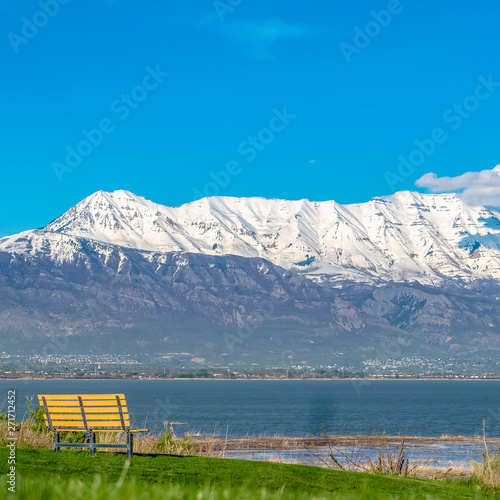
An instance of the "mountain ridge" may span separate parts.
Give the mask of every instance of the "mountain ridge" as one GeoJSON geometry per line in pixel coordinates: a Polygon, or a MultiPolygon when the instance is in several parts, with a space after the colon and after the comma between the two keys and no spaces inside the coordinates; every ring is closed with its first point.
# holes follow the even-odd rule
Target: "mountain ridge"
{"type": "MultiPolygon", "coordinates": [[[[346,279],[371,284],[395,282],[416,282],[439,287],[446,281],[462,281],[465,285],[479,279],[500,279],[500,215],[491,209],[467,206],[456,194],[423,194],[406,191],[385,197],[376,197],[368,202],[343,205],[332,201],[315,202],[306,199],[298,200],[222,197],[205,198],[176,207],[158,204],[127,191],[119,190],[112,192],[98,191],[83,200],[40,230],[40,234],[63,234],[77,238],[85,238],[130,248],[161,253],[180,252],[202,253],[206,255],[234,255],[264,258],[286,269],[293,269],[314,279],[336,283],[346,279]]],[[[14,236],[0,239],[0,248],[15,251],[14,236]]],[[[29,231],[18,234],[20,238],[33,236],[29,231]]]]}

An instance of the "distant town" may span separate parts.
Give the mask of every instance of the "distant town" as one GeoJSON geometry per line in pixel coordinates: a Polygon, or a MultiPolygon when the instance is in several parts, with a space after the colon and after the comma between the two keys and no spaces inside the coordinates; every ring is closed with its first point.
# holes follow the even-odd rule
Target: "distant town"
{"type": "Polygon", "coordinates": [[[205,364],[203,358],[199,358],[189,353],[171,353],[152,356],[147,354],[139,356],[111,354],[94,355],[71,354],[29,355],[11,354],[3,351],[0,355],[0,378],[5,379],[31,378],[36,379],[62,378],[67,379],[146,379],[154,378],[167,379],[197,378],[226,379],[330,379],[364,378],[387,379],[500,379],[500,361],[496,359],[453,358],[449,359],[430,357],[407,357],[399,359],[370,359],[355,363],[312,366],[305,362],[288,366],[265,367],[254,363],[250,366],[205,364]]]}

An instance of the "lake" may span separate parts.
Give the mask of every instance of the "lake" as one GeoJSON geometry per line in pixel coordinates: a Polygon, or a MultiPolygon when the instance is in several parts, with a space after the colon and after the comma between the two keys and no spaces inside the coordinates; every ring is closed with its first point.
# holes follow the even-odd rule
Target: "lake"
{"type": "Polygon", "coordinates": [[[334,380],[103,380],[25,380],[11,381],[1,380],[0,385],[0,398],[6,397],[8,389],[16,389],[18,406],[17,419],[22,419],[26,410],[25,397],[42,393],[125,393],[131,410],[139,427],[147,426],[159,432],[165,421],[186,422],[175,428],[178,435],[188,431],[212,434],[216,428],[224,436],[227,428],[230,437],[283,435],[290,436],[320,435],[324,431],[330,434],[377,434],[437,437],[447,435],[478,436],[482,431],[482,421],[486,420],[487,436],[500,438],[500,381],[448,381],[388,380],[366,381],[334,380]]]}

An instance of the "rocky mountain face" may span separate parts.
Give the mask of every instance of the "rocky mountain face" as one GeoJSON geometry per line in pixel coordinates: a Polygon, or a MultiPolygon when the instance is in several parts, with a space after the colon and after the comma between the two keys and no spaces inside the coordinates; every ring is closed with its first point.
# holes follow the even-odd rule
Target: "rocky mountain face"
{"type": "Polygon", "coordinates": [[[405,192],[359,204],[218,197],[207,198],[178,207],[161,206],[124,190],[111,193],[96,192],[44,228],[0,239],[0,350],[40,352],[87,352],[160,353],[169,361],[182,353],[197,363],[317,364],[334,362],[340,358],[395,358],[410,355],[498,356],[500,345],[500,214],[482,207],[468,207],[455,195],[427,195],[405,192]]]}

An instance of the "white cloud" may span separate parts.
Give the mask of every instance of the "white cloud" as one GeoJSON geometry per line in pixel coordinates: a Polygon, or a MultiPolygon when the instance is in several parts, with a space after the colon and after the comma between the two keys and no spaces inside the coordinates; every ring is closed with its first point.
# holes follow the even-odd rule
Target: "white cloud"
{"type": "Polygon", "coordinates": [[[500,165],[498,165],[490,170],[484,170],[477,172],[467,172],[461,175],[454,177],[439,177],[433,173],[427,173],[415,182],[416,186],[428,189],[431,193],[452,192],[460,193],[461,198],[468,204],[475,205],[482,205],[494,207],[500,207],[500,165]]]}

